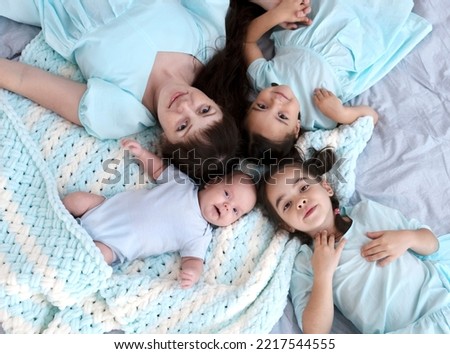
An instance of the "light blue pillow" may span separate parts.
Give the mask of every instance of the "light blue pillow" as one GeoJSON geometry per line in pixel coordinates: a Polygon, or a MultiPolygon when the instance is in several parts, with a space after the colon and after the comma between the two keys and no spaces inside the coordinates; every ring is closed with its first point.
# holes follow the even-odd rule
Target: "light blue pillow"
{"type": "Polygon", "coordinates": [[[341,125],[334,129],[330,130],[321,130],[306,132],[300,136],[295,146],[302,151],[308,159],[311,155],[310,147],[319,150],[328,146],[334,148],[336,156],[336,163],[330,171],[325,176],[332,187],[341,205],[347,205],[355,190],[355,182],[356,178],[355,171],[358,156],[363,150],[371,137],[374,127],[372,116],[365,116],[358,119],[350,125],[341,125]]]}

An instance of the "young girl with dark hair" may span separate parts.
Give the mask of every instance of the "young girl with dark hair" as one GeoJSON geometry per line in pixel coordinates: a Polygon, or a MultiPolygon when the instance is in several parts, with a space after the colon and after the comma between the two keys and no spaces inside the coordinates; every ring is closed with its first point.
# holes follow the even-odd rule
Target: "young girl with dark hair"
{"type": "Polygon", "coordinates": [[[331,186],[321,176],[331,168],[332,151],[326,150],[320,152],[313,161],[288,160],[272,170],[266,177],[260,190],[263,202],[273,219],[279,226],[304,242],[296,258],[292,275],[290,292],[297,320],[304,333],[330,333],[335,306],[363,333],[450,333],[450,234],[437,238],[429,228],[415,220],[406,218],[398,211],[369,200],[364,200],[352,207],[340,207],[331,186]]]}
{"type": "MultiPolygon", "coordinates": [[[[242,104],[243,129],[246,133],[251,155],[259,154],[268,147],[272,148],[274,155],[282,155],[290,150],[289,146],[299,136],[301,122],[301,130],[333,129],[339,124],[348,124],[354,121],[359,115],[342,115],[324,108],[320,98],[332,94],[342,102],[347,102],[370,87],[385,75],[430,31],[431,27],[427,21],[412,13],[413,1],[406,0],[393,3],[386,1],[336,1],[318,0],[310,1],[280,0],[266,7],[267,11],[251,20],[235,21],[246,24],[247,28],[236,28],[235,32],[241,35],[241,52],[245,60],[250,87],[259,95],[246,105],[242,104]],[[261,50],[260,41],[264,34],[281,23],[286,30],[273,30],[270,37],[274,48],[273,56],[261,50]],[[300,27],[296,22],[308,14],[310,21],[303,21],[300,27]],[[281,85],[275,88],[272,84],[281,85]]],[[[236,16],[249,15],[244,11],[235,11],[236,16]]],[[[238,7],[250,6],[241,2],[238,7]]],[[[358,106],[359,111],[368,107],[358,106]]],[[[242,75],[242,81],[247,77],[242,75]]]]}

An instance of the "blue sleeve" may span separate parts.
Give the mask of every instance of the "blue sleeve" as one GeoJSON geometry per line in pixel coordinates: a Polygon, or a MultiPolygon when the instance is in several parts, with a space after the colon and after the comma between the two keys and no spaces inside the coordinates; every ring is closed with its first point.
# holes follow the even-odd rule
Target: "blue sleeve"
{"type": "Polygon", "coordinates": [[[297,319],[299,327],[303,330],[302,318],[304,310],[309,300],[313,282],[313,274],[311,264],[312,251],[310,247],[306,245],[302,245],[294,263],[290,286],[290,293],[295,315],[297,319]]]}
{"type": "Polygon", "coordinates": [[[251,63],[248,67],[247,74],[253,88],[258,92],[268,87],[273,83],[280,83],[279,77],[273,67],[273,62],[267,60],[263,58],[258,58],[251,63]]]}
{"type": "Polygon", "coordinates": [[[212,26],[217,27],[220,31],[224,31],[225,25],[225,19],[229,5],[230,1],[228,0],[205,0],[199,1],[185,0],[181,0],[182,5],[200,18],[204,21],[209,23],[212,26]]]}
{"type": "Polygon", "coordinates": [[[211,227],[208,224],[204,233],[205,234],[190,238],[187,242],[185,242],[180,251],[180,257],[192,257],[199,258],[204,260],[206,253],[208,247],[211,241],[212,233],[211,227]]]}
{"type": "Polygon", "coordinates": [[[87,89],[81,100],[79,108],[79,114],[80,122],[89,134],[100,139],[116,139],[145,130],[147,128],[155,125],[155,119],[145,106],[130,93],[107,81],[97,78],[90,78],[87,83],[87,89]]]}

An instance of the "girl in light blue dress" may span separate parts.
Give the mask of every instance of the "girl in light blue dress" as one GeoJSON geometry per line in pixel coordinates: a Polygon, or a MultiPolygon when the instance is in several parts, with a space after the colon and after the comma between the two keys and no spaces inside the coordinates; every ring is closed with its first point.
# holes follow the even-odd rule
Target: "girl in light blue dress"
{"type": "Polygon", "coordinates": [[[304,242],[295,260],[291,283],[290,292],[297,320],[304,333],[330,333],[334,314],[334,305],[363,333],[450,333],[450,234],[437,238],[429,228],[415,220],[408,219],[398,211],[366,199],[350,208],[340,208],[331,186],[321,176],[332,167],[332,150],[323,150],[316,157],[324,164],[317,164],[318,160],[309,160],[303,163],[286,159],[266,179],[261,191],[261,195],[268,212],[279,226],[304,242]]]}
{"type": "MultiPolygon", "coordinates": [[[[411,12],[413,5],[413,0],[389,1],[385,0],[359,1],[337,0],[308,0],[301,4],[293,0],[282,0],[279,4],[250,22],[245,38],[244,53],[250,86],[258,95],[250,104],[245,116],[244,129],[247,133],[251,151],[257,152],[271,147],[282,155],[290,150],[301,129],[306,131],[335,128],[339,124],[348,124],[359,118],[358,114],[342,114],[324,109],[321,95],[331,93],[345,103],[369,88],[382,78],[430,32],[431,26],[426,20],[411,12]],[[274,30],[270,37],[274,46],[274,55],[268,60],[258,44],[262,36],[273,27],[282,23],[291,30],[274,30]],[[294,23],[308,12],[311,20],[307,26],[298,26],[294,23]],[[276,89],[270,86],[275,83],[281,86],[276,89]]],[[[357,110],[369,108],[360,105],[357,110]]]]}

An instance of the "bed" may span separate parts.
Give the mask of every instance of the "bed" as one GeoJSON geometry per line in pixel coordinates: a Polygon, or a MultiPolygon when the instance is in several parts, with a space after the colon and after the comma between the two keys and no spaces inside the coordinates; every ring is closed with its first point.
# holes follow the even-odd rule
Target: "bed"
{"type": "MultiPolygon", "coordinates": [[[[207,255],[203,280],[192,289],[180,291],[175,277],[180,258],[175,254],[167,254],[110,268],[104,264],[98,251],[60,203],[60,197],[71,191],[84,190],[110,195],[129,188],[153,188],[152,184],[144,179],[136,165],[126,161],[117,141],[111,140],[100,142],[48,111],[16,95],[0,90],[0,185],[0,322],[5,333],[103,333],[113,331],[134,333],[300,333],[287,295],[292,264],[299,244],[274,228],[259,207],[230,227],[217,229],[207,255]]],[[[318,135],[310,135],[298,142],[303,145],[333,143],[345,161],[340,171],[340,194],[349,204],[365,197],[399,209],[406,215],[426,222],[437,235],[450,232],[450,209],[446,206],[450,196],[450,36],[450,13],[442,0],[415,0],[414,11],[432,22],[433,31],[380,82],[354,99],[351,103],[372,105],[379,113],[379,123],[373,128],[364,118],[353,125],[318,135]]],[[[18,24],[0,17],[0,56],[30,63],[78,80],[83,80],[77,69],[46,47],[38,28],[18,24]]],[[[333,333],[358,333],[353,325],[336,311],[333,333]]],[[[150,147],[156,150],[159,131],[156,127],[134,137],[142,142],[151,142],[150,147]]]]}

